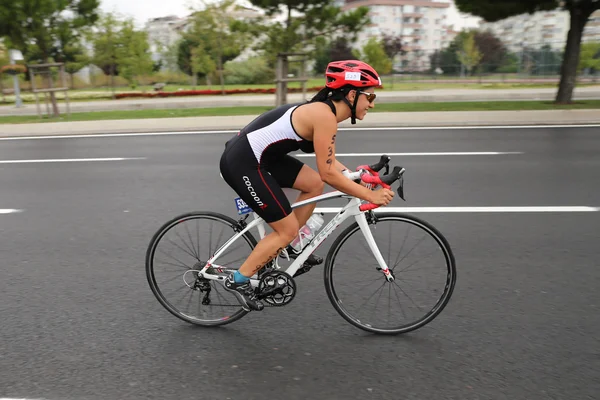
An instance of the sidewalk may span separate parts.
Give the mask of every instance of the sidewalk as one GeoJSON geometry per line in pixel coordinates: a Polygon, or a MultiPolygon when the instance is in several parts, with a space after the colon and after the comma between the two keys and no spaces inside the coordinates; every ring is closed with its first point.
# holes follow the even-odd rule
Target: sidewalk
{"type": "MultiPolygon", "coordinates": [[[[133,99],[70,102],[70,112],[81,112],[148,109],[195,108],[249,106],[275,106],[275,94],[257,95],[195,96],[160,98],[149,99],[145,98],[133,99]]],[[[484,101],[513,100],[554,100],[558,88],[539,88],[535,89],[441,89],[410,91],[378,91],[377,103],[429,102],[484,101]]],[[[29,103],[18,109],[14,105],[0,106],[0,116],[17,115],[37,115],[36,103],[29,103]]],[[[576,88],[573,96],[574,100],[600,99],[600,85],[596,86],[576,88]]],[[[301,93],[289,93],[288,98],[288,103],[299,102],[303,100],[301,93]]],[[[59,110],[66,113],[66,105],[64,101],[59,101],[59,110]]],[[[46,112],[46,106],[41,102],[42,113],[46,112]]],[[[311,98],[316,93],[308,92],[307,99],[311,98]]]]}
{"type": "MultiPolygon", "coordinates": [[[[527,125],[565,125],[600,124],[600,112],[596,109],[588,110],[501,111],[461,112],[439,112],[373,113],[368,115],[364,121],[359,121],[353,126],[348,120],[338,125],[343,128],[367,129],[382,127],[490,126],[527,125]]],[[[26,124],[0,124],[0,137],[15,137],[57,135],[76,135],[122,133],[182,132],[215,131],[236,131],[254,119],[256,116],[230,116],[226,117],[196,117],[125,120],[61,122],[26,124]]]]}

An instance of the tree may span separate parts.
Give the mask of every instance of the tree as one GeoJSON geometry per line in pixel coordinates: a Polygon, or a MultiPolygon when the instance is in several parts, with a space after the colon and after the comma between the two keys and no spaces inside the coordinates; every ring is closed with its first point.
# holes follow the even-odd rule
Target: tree
{"type": "MultiPolygon", "coordinates": [[[[99,0],[15,0],[0,2],[0,36],[7,37],[12,46],[20,50],[28,60],[27,54],[34,49],[39,52],[42,62],[48,63],[52,57],[56,44],[60,43],[59,33],[67,30],[77,33],[83,28],[92,25],[98,18],[97,11],[99,4],[99,0]]],[[[59,112],[54,92],[50,92],[54,116],[58,116],[59,112]]]]}
{"type": "Polygon", "coordinates": [[[335,5],[333,0],[288,0],[284,2],[277,0],[249,0],[253,5],[262,9],[266,12],[266,16],[270,18],[282,12],[286,15],[284,22],[278,22],[270,19],[267,24],[259,26],[259,31],[267,31],[264,39],[259,45],[265,50],[269,50],[270,55],[275,55],[282,52],[292,52],[314,44],[316,38],[322,36],[334,36],[343,35],[351,42],[356,40],[358,34],[370,21],[367,7],[360,7],[350,12],[343,12],[341,8],[335,5]]]}
{"type": "Polygon", "coordinates": [[[392,60],[392,64],[397,55],[405,53],[403,49],[402,40],[402,36],[396,36],[385,34],[383,34],[382,39],[382,44],[385,54],[392,60]]]}
{"type": "Polygon", "coordinates": [[[600,71],[600,43],[584,43],[581,47],[581,51],[580,62],[578,68],[579,72],[585,69],[591,69],[593,73],[600,71]]]}
{"type": "Polygon", "coordinates": [[[137,78],[142,75],[151,73],[153,68],[153,63],[150,52],[150,48],[147,37],[147,33],[143,31],[135,31],[133,19],[129,19],[124,21],[119,32],[117,40],[116,62],[120,67],[120,71],[119,75],[126,79],[132,89],[138,85],[137,78]]]}
{"type": "Polygon", "coordinates": [[[436,50],[430,57],[431,72],[436,71],[439,67],[445,75],[459,75],[461,68],[461,64],[458,58],[457,54],[459,47],[459,43],[455,38],[449,45],[449,46],[441,50],[436,50]]]}
{"type": "Polygon", "coordinates": [[[486,72],[492,72],[497,70],[501,66],[502,66],[506,58],[507,50],[502,41],[489,31],[481,32],[483,31],[475,31],[474,36],[475,44],[482,55],[480,63],[481,63],[486,72]]]}
{"type": "Polygon", "coordinates": [[[472,69],[478,65],[483,57],[481,53],[478,49],[476,43],[475,45],[474,33],[470,31],[462,41],[462,45],[456,53],[458,59],[464,67],[466,67],[468,75],[470,75],[472,69]]]}
{"type": "Polygon", "coordinates": [[[82,36],[90,35],[84,28],[81,32],[77,32],[70,30],[68,25],[62,25],[57,32],[57,42],[53,49],[51,57],[57,62],[61,62],[65,64],[65,71],[69,74],[71,83],[71,88],[74,88],[73,74],[89,64],[90,60],[81,41],[82,36]]]}
{"type": "Polygon", "coordinates": [[[203,10],[193,11],[192,22],[190,30],[184,34],[184,39],[179,48],[180,52],[178,59],[181,70],[195,77],[199,75],[210,77],[214,72],[218,72],[224,94],[224,85],[223,66],[227,61],[235,59],[247,47],[250,38],[247,34],[236,30],[237,23],[231,13],[238,7],[233,0],[221,0],[213,3],[204,2],[203,10]]]}
{"type": "Polygon", "coordinates": [[[118,74],[119,69],[118,64],[118,49],[120,45],[119,40],[119,36],[122,23],[115,14],[109,13],[102,15],[94,31],[89,33],[89,40],[92,44],[93,50],[92,62],[102,70],[106,76],[110,76],[113,99],[115,98],[114,85],[114,76],[118,74]]]}
{"type": "MultiPolygon", "coordinates": [[[[256,47],[257,50],[262,50],[270,66],[275,65],[278,55],[282,53],[303,52],[316,47],[317,38],[344,36],[352,43],[356,40],[359,32],[371,21],[368,15],[369,9],[365,7],[359,7],[352,11],[345,12],[335,4],[335,0],[286,0],[285,2],[277,0],[249,0],[253,5],[265,11],[268,22],[254,21],[252,30],[260,39],[256,47]],[[282,12],[285,16],[284,21],[278,21],[272,18],[282,12]]],[[[284,102],[287,89],[287,83],[283,82],[283,96],[284,102]]],[[[288,76],[285,66],[281,76],[288,76]]]]}
{"type": "Polygon", "coordinates": [[[390,73],[392,70],[392,61],[386,54],[382,42],[372,36],[364,46],[362,50],[362,55],[363,60],[372,66],[380,75],[384,75],[390,73]]]}
{"type": "Polygon", "coordinates": [[[551,10],[562,8],[570,12],[570,27],[561,68],[561,76],[558,90],[555,101],[559,103],[570,103],[575,85],[577,70],[579,64],[581,41],[584,28],[591,14],[600,8],[600,0],[470,0],[454,0],[459,11],[481,17],[487,21],[492,22],[504,19],[508,17],[525,13],[533,13],[537,11],[551,10]]]}

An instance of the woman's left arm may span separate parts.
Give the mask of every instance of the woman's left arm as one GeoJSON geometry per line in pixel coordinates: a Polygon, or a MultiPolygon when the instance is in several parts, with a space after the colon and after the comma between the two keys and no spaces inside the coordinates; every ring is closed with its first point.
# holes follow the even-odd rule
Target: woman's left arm
{"type": "Polygon", "coordinates": [[[344,170],[344,169],[348,169],[350,171],[347,167],[343,165],[340,161],[336,159],[335,162],[336,160],[335,166],[340,172],[344,170]]]}

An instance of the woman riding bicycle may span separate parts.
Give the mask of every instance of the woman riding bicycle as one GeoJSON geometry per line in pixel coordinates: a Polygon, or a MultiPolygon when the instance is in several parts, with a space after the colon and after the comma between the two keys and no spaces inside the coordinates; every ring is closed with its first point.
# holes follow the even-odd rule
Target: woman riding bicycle
{"type": "MultiPolygon", "coordinates": [[[[357,119],[363,120],[369,109],[374,107],[374,89],[382,84],[376,71],[368,64],[355,60],[329,62],[326,71],[326,86],[307,103],[282,105],[259,116],[226,143],[220,162],[221,175],[231,188],[274,230],[259,242],[239,269],[225,279],[225,288],[235,294],[246,311],[263,309],[263,305],[257,299],[248,279],[286,248],[290,254],[290,245],[313,212],[316,202],[292,210],[282,188],[292,188],[300,191],[296,201],[302,201],[322,194],[325,183],[340,191],[378,205],[387,205],[395,194],[389,189],[372,190],[345,177],[341,172],[347,168],[335,158],[335,145],[338,124],[350,118],[353,125],[357,119]],[[315,153],[318,172],[287,153],[298,150],[307,153],[315,153]]],[[[306,262],[312,265],[321,263],[322,259],[311,255],[306,262]]]]}

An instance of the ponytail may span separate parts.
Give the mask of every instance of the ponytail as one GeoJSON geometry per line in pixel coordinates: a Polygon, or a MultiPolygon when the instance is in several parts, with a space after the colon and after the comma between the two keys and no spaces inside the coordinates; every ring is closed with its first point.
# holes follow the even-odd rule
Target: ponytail
{"type": "Polygon", "coordinates": [[[312,99],[308,101],[309,103],[318,102],[325,102],[329,100],[333,101],[337,101],[341,100],[345,97],[345,93],[347,90],[347,88],[344,88],[333,90],[329,88],[325,87],[319,91],[312,99]]]}
{"type": "Polygon", "coordinates": [[[319,91],[310,101],[309,99],[309,103],[318,102],[324,102],[329,99],[330,93],[330,89],[326,87],[325,87],[319,91]]]}

